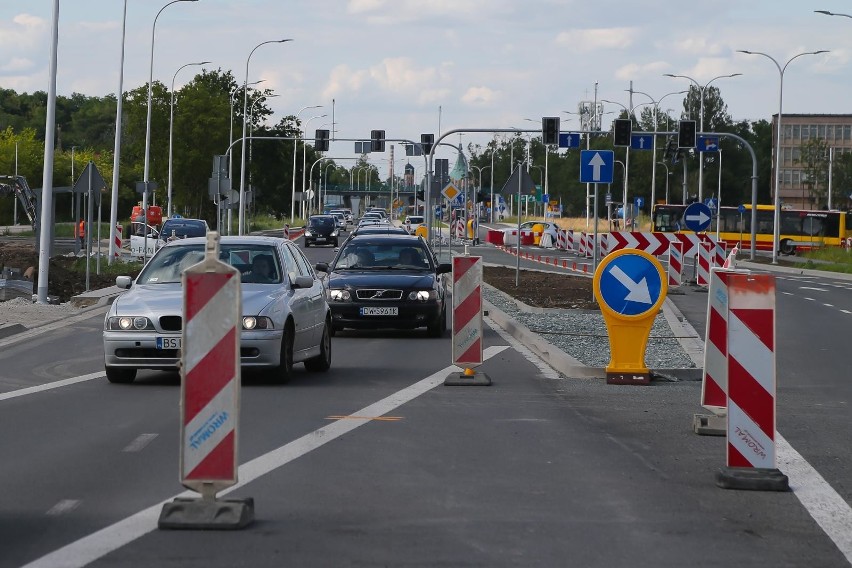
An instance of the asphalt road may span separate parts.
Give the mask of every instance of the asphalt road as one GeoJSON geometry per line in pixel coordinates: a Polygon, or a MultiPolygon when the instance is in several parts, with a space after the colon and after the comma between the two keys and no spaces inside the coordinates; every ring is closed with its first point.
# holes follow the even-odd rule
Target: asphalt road
{"type": "MultiPolygon", "coordinates": [[[[0,566],[237,566],[616,566],[844,566],[848,561],[802,503],[801,492],[779,493],[728,491],[717,488],[712,476],[724,463],[724,438],[695,436],[690,429],[701,386],[695,382],[657,382],[651,387],[611,386],[599,380],[560,378],[515,341],[486,325],[486,361],[481,368],[494,381],[491,387],[445,387],[442,380],[451,372],[449,339],[429,339],[424,332],[343,332],[333,339],[333,366],[327,374],[309,374],[298,368],[293,383],[283,386],[246,378],[242,391],[240,445],[241,483],[229,496],[255,498],[257,521],[246,530],[232,532],[158,531],[155,526],[161,505],[182,491],[178,481],[178,375],[143,371],[133,385],[110,385],[102,375],[101,310],[90,316],[23,342],[0,339],[0,492],[0,566]]],[[[838,333],[848,328],[850,289],[779,277],[778,429],[848,502],[850,425],[844,423],[848,390],[838,333]]],[[[698,314],[707,294],[672,296],[686,314],[698,314]]],[[[312,247],[307,253],[313,261],[329,260],[332,250],[312,247]]],[[[493,260],[511,257],[489,248],[493,260]]]]}

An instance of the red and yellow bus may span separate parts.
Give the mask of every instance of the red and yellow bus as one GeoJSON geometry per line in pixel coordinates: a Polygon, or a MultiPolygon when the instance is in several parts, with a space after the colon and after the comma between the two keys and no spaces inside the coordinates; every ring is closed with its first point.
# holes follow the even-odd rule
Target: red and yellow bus
{"type": "MultiPolygon", "coordinates": [[[[808,249],[829,246],[845,246],[852,233],[847,225],[847,213],[842,211],[827,211],[782,209],[780,217],[779,253],[792,254],[798,249],[808,249]]],[[[751,247],[751,206],[746,204],[744,212],[740,213],[737,207],[721,207],[718,219],[714,218],[707,232],[712,233],[717,232],[717,220],[719,238],[730,244],[739,243],[740,249],[751,247]]],[[[688,232],[683,217],[687,205],[660,204],[655,206],[652,218],[652,230],[662,232],[688,232]]],[[[774,225],[774,205],[758,205],[756,219],[756,250],[772,250],[774,225]]]]}

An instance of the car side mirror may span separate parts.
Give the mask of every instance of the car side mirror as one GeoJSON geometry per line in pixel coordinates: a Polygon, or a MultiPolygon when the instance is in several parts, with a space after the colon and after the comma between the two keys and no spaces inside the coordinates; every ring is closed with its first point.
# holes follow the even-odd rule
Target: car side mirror
{"type": "Polygon", "coordinates": [[[322,262],[318,263],[317,263],[314,267],[316,271],[321,272],[329,272],[329,267],[328,263],[322,262]]]}
{"type": "Polygon", "coordinates": [[[292,287],[295,288],[311,288],[314,283],[314,279],[309,276],[297,276],[294,281],[292,287]]]}
{"type": "Polygon", "coordinates": [[[440,263],[437,268],[437,274],[443,274],[452,272],[452,265],[449,263],[440,263]]]}
{"type": "Polygon", "coordinates": [[[129,289],[132,284],[132,278],[129,276],[116,276],[116,286],[123,289],[129,289]]]}

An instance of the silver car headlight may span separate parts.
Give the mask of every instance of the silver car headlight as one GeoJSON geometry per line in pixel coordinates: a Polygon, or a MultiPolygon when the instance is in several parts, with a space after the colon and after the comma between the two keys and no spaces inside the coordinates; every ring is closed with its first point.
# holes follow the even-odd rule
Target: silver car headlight
{"type": "Polygon", "coordinates": [[[107,318],[105,329],[112,331],[147,331],[155,329],[153,324],[149,318],[142,316],[115,316],[107,318]]]}
{"type": "Polygon", "coordinates": [[[344,289],[328,289],[328,297],[330,301],[347,301],[351,299],[351,295],[349,291],[344,289]]]}
{"type": "Polygon", "coordinates": [[[305,230],[304,235],[308,237],[313,236],[313,232],[310,230],[305,230]]]}
{"type": "Polygon", "coordinates": [[[334,237],[338,236],[338,230],[334,229],[336,230],[332,231],[331,236],[334,237]]]}
{"type": "Polygon", "coordinates": [[[425,301],[437,299],[437,292],[434,290],[423,290],[419,291],[414,291],[410,292],[409,297],[410,300],[425,302],[425,301]]]}
{"type": "Polygon", "coordinates": [[[261,329],[265,330],[274,328],[274,324],[270,318],[262,316],[244,316],[242,320],[242,325],[244,330],[257,330],[261,329]]]}

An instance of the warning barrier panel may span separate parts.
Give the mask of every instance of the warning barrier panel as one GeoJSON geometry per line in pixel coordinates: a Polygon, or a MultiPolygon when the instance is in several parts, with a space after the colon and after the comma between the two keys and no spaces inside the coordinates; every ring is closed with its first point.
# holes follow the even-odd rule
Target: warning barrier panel
{"type": "Polygon", "coordinates": [[[671,242],[669,247],[668,264],[667,272],[668,276],[668,282],[669,286],[680,286],[682,282],[683,256],[683,251],[684,245],[680,242],[671,242]]]}
{"type": "Polygon", "coordinates": [[[120,250],[122,246],[123,227],[118,223],[115,228],[114,235],[114,257],[119,259],[120,255],[120,250]]]}
{"type": "Polygon", "coordinates": [[[699,286],[709,286],[710,280],[710,270],[713,264],[714,252],[715,248],[712,242],[706,242],[700,244],[698,248],[699,253],[698,257],[696,283],[699,286]]]}
{"type": "Polygon", "coordinates": [[[482,258],[470,256],[457,256],[452,259],[453,269],[452,273],[453,283],[452,364],[462,367],[472,367],[480,365],[483,360],[482,299],[481,291],[483,278],[482,258]]]}
{"type": "Polygon", "coordinates": [[[774,468],[776,462],[775,439],[776,424],[775,311],[775,280],[772,274],[730,274],[728,280],[728,385],[729,389],[727,463],[728,467],[774,468]]]}

